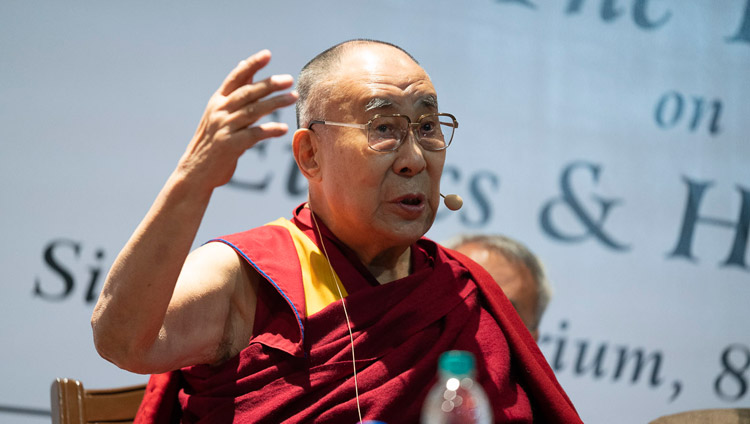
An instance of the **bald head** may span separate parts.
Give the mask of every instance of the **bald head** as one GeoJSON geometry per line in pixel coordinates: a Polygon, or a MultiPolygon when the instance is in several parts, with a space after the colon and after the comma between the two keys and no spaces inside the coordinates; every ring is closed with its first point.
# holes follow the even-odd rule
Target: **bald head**
{"type": "Polygon", "coordinates": [[[377,40],[361,39],[356,39],[340,43],[324,51],[316,56],[303,67],[298,78],[297,90],[299,94],[299,98],[296,104],[296,115],[298,128],[303,128],[307,126],[310,120],[321,118],[325,108],[325,100],[330,98],[330,92],[334,86],[330,83],[335,72],[339,70],[343,58],[353,51],[364,46],[375,46],[394,50],[394,53],[405,56],[416,64],[416,59],[403,49],[393,44],[377,40]]]}

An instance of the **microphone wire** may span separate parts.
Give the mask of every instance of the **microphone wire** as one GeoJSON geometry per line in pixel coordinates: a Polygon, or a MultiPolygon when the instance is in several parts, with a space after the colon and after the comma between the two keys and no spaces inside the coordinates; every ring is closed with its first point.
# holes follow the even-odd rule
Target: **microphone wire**
{"type": "Polygon", "coordinates": [[[355,396],[359,421],[359,423],[362,423],[362,417],[359,399],[357,374],[352,328],[350,322],[343,295],[340,287],[340,283],[333,269],[328,255],[326,250],[324,241],[312,208],[310,209],[312,220],[315,225],[323,252],[329,266],[330,271],[337,288],[340,300],[341,300],[349,334],[352,357],[353,374],[355,389],[355,396]]]}

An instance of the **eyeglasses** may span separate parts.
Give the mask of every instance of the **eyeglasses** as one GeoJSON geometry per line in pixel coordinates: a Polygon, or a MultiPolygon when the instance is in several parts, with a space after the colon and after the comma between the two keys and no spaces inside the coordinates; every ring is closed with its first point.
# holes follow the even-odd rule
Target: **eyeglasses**
{"type": "Polygon", "coordinates": [[[400,114],[384,115],[376,115],[365,124],[340,123],[322,120],[312,120],[307,128],[311,131],[314,124],[320,124],[362,129],[367,130],[368,146],[373,150],[381,152],[394,151],[399,148],[406,138],[410,129],[413,131],[417,142],[425,149],[431,151],[438,151],[446,149],[451,143],[455,130],[458,126],[458,122],[453,115],[446,113],[432,113],[423,115],[413,124],[407,115],[400,114]]]}

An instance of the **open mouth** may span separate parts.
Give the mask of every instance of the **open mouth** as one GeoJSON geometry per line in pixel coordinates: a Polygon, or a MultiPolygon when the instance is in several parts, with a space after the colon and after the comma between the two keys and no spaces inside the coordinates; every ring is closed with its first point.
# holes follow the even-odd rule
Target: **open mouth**
{"type": "Polygon", "coordinates": [[[395,200],[395,202],[403,206],[412,208],[417,207],[421,207],[425,202],[425,195],[418,193],[412,194],[407,194],[395,200]]]}
{"type": "Polygon", "coordinates": [[[406,197],[400,200],[400,203],[405,205],[416,206],[421,204],[422,203],[422,199],[418,197],[414,196],[415,197],[406,197]]]}

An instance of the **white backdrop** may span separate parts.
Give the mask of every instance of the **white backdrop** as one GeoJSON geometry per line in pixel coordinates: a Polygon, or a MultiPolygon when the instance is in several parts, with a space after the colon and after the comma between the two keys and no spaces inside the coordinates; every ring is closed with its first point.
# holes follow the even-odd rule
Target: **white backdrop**
{"type": "MultiPolygon", "coordinates": [[[[333,2],[275,2],[73,2],[11,1],[0,4],[0,176],[2,180],[1,220],[0,373],[0,422],[46,422],[49,383],[57,376],[79,378],[90,388],[140,383],[147,377],[129,374],[100,359],[94,350],[88,321],[105,272],[168,176],[192,134],[209,96],[236,62],[264,47],[275,55],[265,74],[296,73],[308,59],[331,45],[350,38],[376,38],[402,45],[426,67],[438,90],[442,110],[455,114],[461,124],[448,156],[442,191],[463,194],[466,206],[459,212],[442,211],[428,236],[441,241],[459,232],[500,232],[522,240],[544,259],[556,292],[542,326],[542,348],[586,423],[635,423],[682,410],[712,407],[750,407],[750,264],[748,240],[750,204],[750,0],[530,0],[333,2]]],[[[244,155],[232,185],[217,190],[195,243],[287,216],[304,198],[304,183],[292,172],[289,135],[244,155]]],[[[278,116],[294,127],[292,108],[278,116]]]]}

